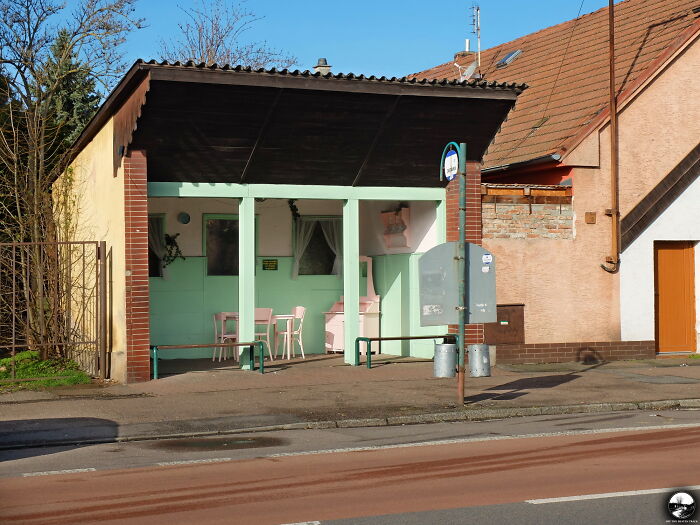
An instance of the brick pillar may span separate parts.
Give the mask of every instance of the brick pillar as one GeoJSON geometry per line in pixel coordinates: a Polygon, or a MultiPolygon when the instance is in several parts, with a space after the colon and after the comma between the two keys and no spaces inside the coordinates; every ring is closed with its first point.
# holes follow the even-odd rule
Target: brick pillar
{"type": "Polygon", "coordinates": [[[151,380],[150,367],[149,345],[150,339],[149,306],[148,255],[147,157],[144,151],[130,151],[124,159],[125,192],[124,196],[125,214],[126,326],[127,382],[139,382],[151,380]]]}
{"type": "MultiPolygon", "coordinates": [[[[466,162],[466,242],[482,245],[481,191],[481,179],[480,164],[476,162],[466,162]]],[[[459,181],[456,177],[447,186],[446,220],[447,230],[447,242],[459,241],[459,181]]],[[[472,324],[465,327],[465,338],[466,344],[483,343],[483,324],[472,324]]],[[[456,333],[457,327],[450,327],[450,333],[456,333]]]]}

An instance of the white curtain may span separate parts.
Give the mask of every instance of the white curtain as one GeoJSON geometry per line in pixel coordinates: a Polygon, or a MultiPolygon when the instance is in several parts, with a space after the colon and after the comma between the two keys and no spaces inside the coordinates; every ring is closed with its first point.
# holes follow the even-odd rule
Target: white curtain
{"type": "Polygon", "coordinates": [[[312,236],[315,227],[318,220],[302,217],[296,220],[296,235],[294,247],[294,259],[292,271],[292,278],[297,280],[299,273],[299,266],[301,258],[307,247],[312,236]]]}
{"type": "Polygon", "coordinates": [[[330,248],[334,252],[335,256],[332,272],[333,275],[342,275],[343,265],[343,251],[342,228],[342,219],[339,218],[335,219],[323,219],[319,221],[325,238],[330,248]]]}
{"type": "Polygon", "coordinates": [[[165,277],[165,270],[163,260],[167,252],[167,247],[165,242],[164,221],[161,217],[148,217],[148,243],[149,247],[159,260],[159,272],[162,277],[165,277]]]}

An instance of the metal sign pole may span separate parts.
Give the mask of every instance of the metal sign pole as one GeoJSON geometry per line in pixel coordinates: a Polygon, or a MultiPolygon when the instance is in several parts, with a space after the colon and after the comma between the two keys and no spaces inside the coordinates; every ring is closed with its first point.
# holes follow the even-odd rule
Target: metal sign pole
{"type": "Polygon", "coordinates": [[[459,315],[458,338],[457,336],[458,348],[457,399],[458,406],[464,404],[465,360],[465,335],[467,292],[467,285],[465,268],[467,255],[465,250],[466,230],[466,143],[459,143],[459,167],[458,171],[459,183],[459,230],[458,249],[460,282],[459,303],[458,307],[459,315]]]}
{"type": "Polygon", "coordinates": [[[468,265],[466,249],[466,157],[467,150],[465,143],[450,142],[444,147],[440,165],[440,181],[445,176],[449,182],[455,177],[459,177],[459,228],[456,260],[458,264],[458,304],[456,308],[458,312],[458,331],[457,335],[458,351],[457,392],[457,403],[463,405],[464,401],[465,359],[465,325],[467,321],[467,275],[468,265]]]}

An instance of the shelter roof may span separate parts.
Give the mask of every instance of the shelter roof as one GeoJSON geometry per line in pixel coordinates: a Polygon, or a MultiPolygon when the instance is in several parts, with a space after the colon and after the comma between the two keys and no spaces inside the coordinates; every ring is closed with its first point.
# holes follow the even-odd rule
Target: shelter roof
{"type": "Polygon", "coordinates": [[[125,135],[120,152],[128,146],[147,151],[149,181],[351,185],[356,186],[442,186],[436,172],[444,145],[451,140],[467,142],[469,160],[479,160],[519,94],[527,87],[523,84],[480,80],[467,81],[407,78],[391,78],[346,74],[322,74],[306,71],[270,70],[201,64],[136,61],[77,141],[77,152],[86,145],[110,117],[115,116],[115,135],[125,135]]]}
{"type": "MultiPolygon", "coordinates": [[[[605,110],[608,100],[608,7],[592,13],[497,46],[482,52],[480,73],[487,81],[528,83],[529,89],[519,97],[517,105],[499,131],[484,157],[484,168],[495,168],[533,160],[561,156],[571,147],[580,132],[605,110]],[[521,51],[508,65],[499,64],[509,53],[521,51]]],[[[700,0],[626,0],[615,5],[616,88],[621,98],[662,64],[659,59],[683,46],[700,27],[700,0]]],[[[454,60],[416,74],[416,77],[435,79],[460,77],[454,60]]],[[[476,60],[475,53],[459,53],[455,58],[462,67],[476,60]]]]}

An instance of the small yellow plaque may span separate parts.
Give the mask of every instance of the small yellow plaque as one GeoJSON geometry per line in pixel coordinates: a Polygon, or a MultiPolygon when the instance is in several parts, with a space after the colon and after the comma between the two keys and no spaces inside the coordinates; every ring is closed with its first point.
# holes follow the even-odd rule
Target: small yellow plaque
{"type": "Polygon", "coordinates": [[[278,271],[278,259],[263,259],[262,262],[262,270],[278,271]]]}

